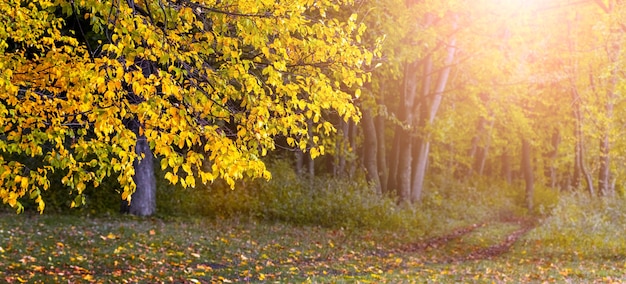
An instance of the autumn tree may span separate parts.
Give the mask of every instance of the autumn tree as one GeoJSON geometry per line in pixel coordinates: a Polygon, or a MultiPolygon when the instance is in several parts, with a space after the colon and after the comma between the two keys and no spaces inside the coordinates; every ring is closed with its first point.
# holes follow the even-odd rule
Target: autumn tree
{"type": "Polygon", "coordinates": [[[371,62],[372,54],[358,45],[359,36],[365,28],[356,22],[356,15],[342,20],[331,17],[331,13],[351,4],[350,0],[296,1],[186,1],[116,1],[60,1],[42,0],[25,2],[11,0],[0,3],[0,59],[0,152],[0,199],[20,211],[22,197],[34,199],[42,212],[45,204],[40,193],[50,188],[50,176],[54,171],[63,173],[62,184],[76,197],[72,205],[77,206],[84,202],[82,194],[87,186],[98,186],[106,176],[116,176],[120,184],[121,198],[130,202],[130,213],[147,216],[154,212],[152,159],[158,162],[169,182],[187,187],[222,179],[232,186],[243,176],[270,178],[261,158],[275,147],[275,137],[284,137],[290,146],[309,151],[314,158],[325,150],[316,143],[320,136],[335,132],[335,127],[321,116],[324,110],[336,112],[341,119],[358,121],[358,112],[353,103],[355,93],[367,78],[361,67],[371,62]],[[37,157],[44,163],[38,167],[9,159],[10,153],[37,157]],[[135,209],[139,199],[146,196],[148,204],[135,209]]]}

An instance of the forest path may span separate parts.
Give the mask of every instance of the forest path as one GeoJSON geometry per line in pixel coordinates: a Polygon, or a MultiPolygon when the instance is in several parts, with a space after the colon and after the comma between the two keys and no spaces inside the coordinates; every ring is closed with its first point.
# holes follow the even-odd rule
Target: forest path
{"type": "Polygon", "coordinates": [[[538,223],[538,219],[509,218],[482,223],[460,228],[448,234],[436,237],[419,242],[406,245],[398,249],[397,253],[407,253],[416,254],[427,263],[433,264],[454,263],[469,261],[492,259],[502,255],[510,251],[512,246],[522,237],[531,230],[536,227],[538,223]]]}

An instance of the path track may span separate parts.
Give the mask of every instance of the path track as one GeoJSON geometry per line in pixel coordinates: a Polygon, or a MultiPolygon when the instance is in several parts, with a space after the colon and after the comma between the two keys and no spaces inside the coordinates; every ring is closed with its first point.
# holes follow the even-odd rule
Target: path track
{"type": "Polygon", "coordinates": [[[430,255],[428,263],[453,263],[467,261],[490,259],[497,257],[510,251],[511,247],[522,237],[531,230],[537,226],[538,222],[536,219],[532,219],[510,218],[512,219],[500,220],[480,224],[476,224],[466,227],[460,228],[448,234],[436,237],[424,241],[406,245],[397,250],[398,253],[420,253],[426,255],[430,255]],[[463,239],[471,237],[480,230],[500,229],[505,230],[507,226],[513,228],[496,242],[492,241],[486,246],[478,246],[465,244],[463,239]]]}

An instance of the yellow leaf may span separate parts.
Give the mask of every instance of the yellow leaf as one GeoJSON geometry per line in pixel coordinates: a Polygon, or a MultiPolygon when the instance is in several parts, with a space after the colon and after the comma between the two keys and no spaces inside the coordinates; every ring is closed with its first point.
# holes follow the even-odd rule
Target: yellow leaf
{"type": "Polygon", "coordinates": [[[185,179],[186,183],[190,186],[188,187],[195,187],[195,179],[193,175],[188,175],[185,179]]]}
{"type": "Polygon", "coordinates": [[[25,190],[28,188],[28,183],[29,185],[28,178],[25,177],[21,179],[20,183],[20,187],[25,190]]]}

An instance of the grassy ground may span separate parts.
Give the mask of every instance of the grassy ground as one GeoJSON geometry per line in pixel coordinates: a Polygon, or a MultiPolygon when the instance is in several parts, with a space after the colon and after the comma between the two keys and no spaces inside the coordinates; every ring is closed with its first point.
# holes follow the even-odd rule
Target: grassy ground
{"type": "Polygon", "coordinates": [[[554,232],[569,227],[574,228],[581,223],[574,219],[568,226],[554,217],[543,220],[489,220],[479,224],[466,224],[443,234],[408,237],[402,233],[365,230],[330,229],[312,226],[296,226],[283,223],[260,222],[248,219],[137,219],[127,216],[97,218],[57,215],[6,215],[0,216],[0,282],[17,283],[139,283],[286,282],[340,283],[367,282],[371,283],[390,282],[479,282],[607,282],[625,282],[626,251],[622,250],[624,241],[620,232],[602,235],[603,241],[598,241],[595,232],[569,233],[564,239],[554,232]]]}

